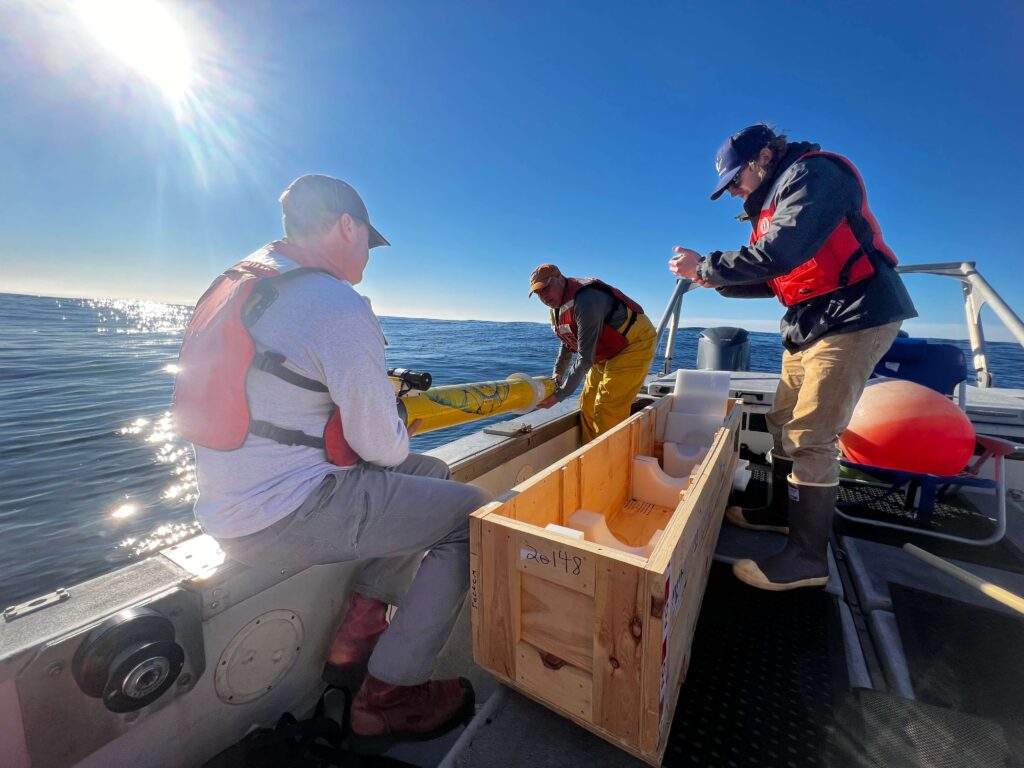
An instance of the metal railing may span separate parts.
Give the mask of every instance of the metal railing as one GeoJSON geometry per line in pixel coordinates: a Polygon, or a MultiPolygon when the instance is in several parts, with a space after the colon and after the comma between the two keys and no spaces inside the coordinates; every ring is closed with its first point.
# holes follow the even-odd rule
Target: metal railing
{"type": "Polygon", "coordinates": [[[994,379],[990,369],[980,312],[987,303],[1016,340],[1024,347],[1024,323],[976,269],[976,262],[966,261],[916,265],[903,265],[896,267],[900,274],[929,274],[951,277],[961,282],[964,299],[968,333],[971,346],[977,386],[983,388],[992,387],[994,379]]]}
{"type": "MultiPolygon", "coordinates": [[[[902,274],[929,274],[951,277],[960,281],[962,285],[969,338],[978,387],[986,388],[993,386],[994,378],[989,367],[986,345],[980,313],[983,306],[988,304],[1016,340],[1024,347],[1024,323],[995,290],[977,271],[975,261],[914,265],[899,265],[896,270],[902,274]]],[[[697,286],[690,281],[680,277],[657,327],[658,345],[667,326],[669,333],[666,345],[662,373],[670,374],[673,350],[681,313],[682,301],[685,294],[697,286]]]]}
{"type": "Polygon", "coordinates": [[[656,347],[660,344],[663,332],[670,321],[669,334],[666,345],[662,374],[667,374],[671,372],[671,363],[673,350],[680,319],[683,296],[690,290],[698,286],[691,281],[683,278],[677,278],[672,295],[657,327],[657,340],[656,347]]]}

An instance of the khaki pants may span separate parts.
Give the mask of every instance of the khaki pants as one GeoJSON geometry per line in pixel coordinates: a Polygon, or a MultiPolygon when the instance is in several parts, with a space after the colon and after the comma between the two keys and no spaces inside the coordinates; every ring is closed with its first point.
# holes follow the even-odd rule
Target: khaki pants
{"type": "Polygon", "coordinates": [[[630,344],[614,357],[602,363],[595,363],[588,372],[580,398],[580,419],[583,442],[588,442],[628,418],[631,406],[649,371],[654,357],[657,340],[656,332],[647,315],[639,315],[626,335],[630,344]]]}
{"type": "Polygon", "coordinates": [[[791,479],[796,484],[829,486],[838,484],[838,438],[847,426],[872,370],[891,345],[899,330],[900,321],[856,332],[826,336],[805,349],[795,353],[784,352],[782,371],[772,410],[767,417],[768,430],[773,436],[775,453],[790,457],[794,462],[791,479]]]}

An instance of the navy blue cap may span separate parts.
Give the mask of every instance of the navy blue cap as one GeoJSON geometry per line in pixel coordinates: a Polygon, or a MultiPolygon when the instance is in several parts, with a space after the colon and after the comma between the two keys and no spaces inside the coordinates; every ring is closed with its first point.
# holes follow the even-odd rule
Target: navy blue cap
{"type": "Polygon", "coordinates": [[[724,142],[717,151],[715,165],[720,179],[711,196],[711,200],[718,199],[732,180],[747,162],[756,158],[759,152],[775,138],[776,134],[765,124],[759,123],[739,131],[724,142]]]}

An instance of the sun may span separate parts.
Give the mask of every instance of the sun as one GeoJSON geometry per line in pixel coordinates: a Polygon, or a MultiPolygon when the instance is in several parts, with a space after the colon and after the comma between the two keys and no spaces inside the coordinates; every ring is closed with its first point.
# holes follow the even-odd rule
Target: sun
{"type": "Polygon", "coordinates": [[[178,103],[188,94],[191,78],[191,62],[188,45],[182,28],[169,12],[155,0],[76,0],[75,9],[91,32],[123,61],[154,82],[172,103],[178,103]]]}

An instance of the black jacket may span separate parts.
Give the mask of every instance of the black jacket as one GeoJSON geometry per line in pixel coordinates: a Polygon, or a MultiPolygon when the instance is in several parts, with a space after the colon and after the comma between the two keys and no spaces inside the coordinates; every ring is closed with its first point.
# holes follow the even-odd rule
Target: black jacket
{"type": "MultiPolygon", "coordinates": [[[[843,219],[861,208],[861,187],[847,167],[827,157],[817,156],[797,161],[802,154],[819,149],[819,145],[803,142],[789,144],[785,155],[769,169],[767,176],[744,203],[744,213],[755,226],[765,198],[777,180],[781,178],[777,205],[769,232],[753,245],[727,252],[715,251],[704,258],[698,268],[699,276],[717,286],[720,293],[727,296],[749,298],[773,296],[768,280],[788,273],[813,257],[843,219]]],[[[782,341],[788,350],[796,351],[827,335],[862,330],[918,316],[901,278],[880,254],[873,261],[877,273],[870,278],[788,308],[781,322],[782,341]]]]}

